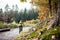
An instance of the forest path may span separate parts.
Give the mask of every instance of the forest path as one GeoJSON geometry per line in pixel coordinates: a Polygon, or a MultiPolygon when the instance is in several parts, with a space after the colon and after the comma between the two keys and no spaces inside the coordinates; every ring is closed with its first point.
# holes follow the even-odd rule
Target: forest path
{"type": "MultiPolygon", "coordinates": [[[[16,36],[19,34],[19,28],[14,28],[16,29],[11,29],[10,31],[2,32],[0,32],[0,40],[11,40],[16,36]]],[[[32,27],[23,27],[23,32],[25,32],[28,28],[28,30],[32,27]]]]}

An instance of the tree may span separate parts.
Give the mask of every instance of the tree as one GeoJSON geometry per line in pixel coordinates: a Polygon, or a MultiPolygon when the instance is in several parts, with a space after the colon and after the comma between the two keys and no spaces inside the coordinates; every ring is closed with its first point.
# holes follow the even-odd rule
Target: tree
{"type": "Polygon", "coordinates": [[[6,4],[5,9],[6,12],[8,12],[9,6],[10,5],[6,4]]]}
{"type": "Polygon", "coordinates": [[[49,16],[49,6],[48,2],[49,4],[48,0],[32,0],[31,3],[35,6],[37,6],[39,14],[39,17],[38,17],[41,21],[46,20],[49,16]],[[47,18],[47,16],[48,16],[48,17],[47,18]]]}
{"type": "Polygon", "coordinates": [[[5,14],[5,15],[7,19],[6,18],[7,21],[5,22],[10,23],[13,21],[14,15],[14,11],[12,10],[9,11],[5,13],[9,13],[7,14],[5,14]]]}
{"type": "Polygon", "coordinates": [[[27,20],[37,19],[38,15],[38,12],[34,12],[34,9],[28,10],[25,8],[25,9],[20,11],[19,13],[18,10],[15,10],[14,15],[14,19],[18,24],[20,20],[26,21],[27,20]]]}
{"type": "Polygon", "coordinates": [[[2,7],[0,10],[0,13],[3,13],[2,7]]]}
{"type": "Polygon", "coordinates": [[[27,19],[27,15],[28,17],[27,12],[27,10],[26,7],[23,13],[23,20],[26,21],[27,19]]]}
{"type": "Polygon", "coordinates": [[[17,10],[19,9],[17,3],[15,6],[15,11],[19,11],[17,10]]]}
{"type": "MultiPolygon", "coordinates": [[[[56,19],[52,22],[54,23],[50,25],[55,26],[57,23],[58,27],[60,23],[60,17],[59,19],[60,15],[60,10],[59,12],[60,8],[60,0],[43,0],[45,1],[41,0],[37,0],[37,3],[36,0],[32,0],[31,4],[32,3],[34,5],[38,6],[40,8],[39,13],[40,13],[39,16],[40,14],[39,18],[40,18],[44,18],[42,19],[40,20],[43,20],[45,18],[43,17],[47,17],[50,18],[50,17],[52,18],[56,19]],[[49,17],[49,14],[51,16],[49,17]],[[48,14],[47,16],[45,15],[48,14]],[[45,11],[46,13],[44,13],[45,11]],[[41,9],[41,7],[42,7],[42,8],[41,9]],[[46,12],[46,11],[47,11],[48,12],[46,12]],[[52,16],[53,16],[54,17],[52,17],[52,16]]],[[[53,19],[51,19],[51,20],[52,20],[53,19]]]]}
{"type": "Polygon", "coordinates": [[[34,12],[34,19],[38,19],[38,15],[39,17],[38,13],[39,12],[34,12]]]}
{"type": "Polygon", "coordinates": [[[5,12],[4,12],[6,17],[8,17],[8,13],[9,5],[7,3],[5,7],[5,12]]]}
{"type": "Polygon", "coordinates": [[[57,6],[58,4],[57,11],[57,17],[56,22],[57,20],[57,26],[60,26],[60,0],[58,0],[57,6]]]}
{"type": "Polygon", "coordinates": [[[12,7],[13,11],[14,9],[14,4],[12,7]]]}
{"type": "Polygon", "coordinates": [[[6,21],[6,17],[3,13],[2,9],[0,9],[0,21],[4,21],[5,22],[6,21]]]}
{"type": "Polygon", "coordinates": [[[14,19],[18,24],[20,20],[19,17],[18,11],[15,11],[14,15],[14,19]]]}
{"type": "Polygon", "coordinates": [[[0,10],[0,21],[4,21],[5,17],[3,13],[2,7],[0,10]]]}

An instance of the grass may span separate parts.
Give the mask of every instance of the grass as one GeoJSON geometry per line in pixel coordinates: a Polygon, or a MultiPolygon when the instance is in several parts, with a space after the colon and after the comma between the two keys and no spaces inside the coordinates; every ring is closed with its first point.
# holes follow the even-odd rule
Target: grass
{"type": "MultiPolygon", "coordinates": [[[[38,30],[33,33],[29,35],[25,38],[25,39],[29,40],[27,39],[35,38],[39,35],[40,31],[46,30],[45,29],[49,26],[47,25],[45,26],[41,29],[36,29],[38,30]]],[[[37,26],[36,26],[37,28],[39,27],[37,26]]]]}
{"type": "Polygon", "coordinates": [[[41,35],[42,40],[52,40],[52,35],[55,35],[57,38],[60,37],[60,30],[59,32],[60,27],[58,26],[54,27],[56,28],[52,28],[46,32],[41,35]]]}
{"type": "Polygon", "coordinates": [[[26,37],[27,39],[30,38],[31,39],[32,38],[36,38],[38,34],[39,33],[35,32],[26,37]]]}
{"type": "MultiPolygon", "coordinates": [[[[41,36],[42,40],[53,40],[51,39],[52,35],[57,35],[55,36],[60,37],[59,34],[60,36],[60,30],[59,32],[60,28],[58,25],[57,27],[49,29],[48,31],[46,30],[48,32],[43,32],[43,34],[41,36]]],[[[26,37],[27,40],[32,38],[36,38],[38,36],[38,32],[39,34],[40,32],[45,30],[48,26],[47,24],[46,26],[45,26],[41,29],[39,29],[35,32],[26,37]]]]}

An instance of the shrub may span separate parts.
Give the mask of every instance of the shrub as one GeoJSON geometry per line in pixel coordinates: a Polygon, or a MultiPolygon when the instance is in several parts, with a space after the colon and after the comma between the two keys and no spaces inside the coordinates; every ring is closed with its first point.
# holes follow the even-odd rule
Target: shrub
{"type": "Polygon", "coordinates": [[[17,28],[19,26],[12,24],[5,24],[0,22],[0,29],[9,28],[17,28]]]}
{"type": "Polygon", "coordinates": [[[39,20],[31,20],[31,23],[34,24],[39,23],[39,20]]]}
{"type": "Polygon", "coordinates": [[[7,26],[9,26],[9,28],[17,28],[19,26],[11,24],[7,26]]]}
{"type": "Polygon", "coordinates": [[[7,28],[8,28],[8,25],[0,24],[0,29],[7,28]]]}

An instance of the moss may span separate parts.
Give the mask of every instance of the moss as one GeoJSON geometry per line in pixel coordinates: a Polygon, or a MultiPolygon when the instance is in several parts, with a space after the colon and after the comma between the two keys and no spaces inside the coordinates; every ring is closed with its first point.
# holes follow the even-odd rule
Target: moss
{"type": "Polygon", "coordinates": [[[26,38],[33,38],[37,37],[38,33],[35,32],[31,34],[26,38]]]}
{"type": "Polygon", "coordinates": [[[60,28],[60,27],[54,27],[56,28],[52,28],[43,34],[41,36],[42,40],[52,40],[51,36],[52,38],[52,35],[55,35],[58,39],[60,36],[60,32],[58,31],[60,28]],[[59,29],[58,30],[58,28],[59,28],[59,29]]]}

